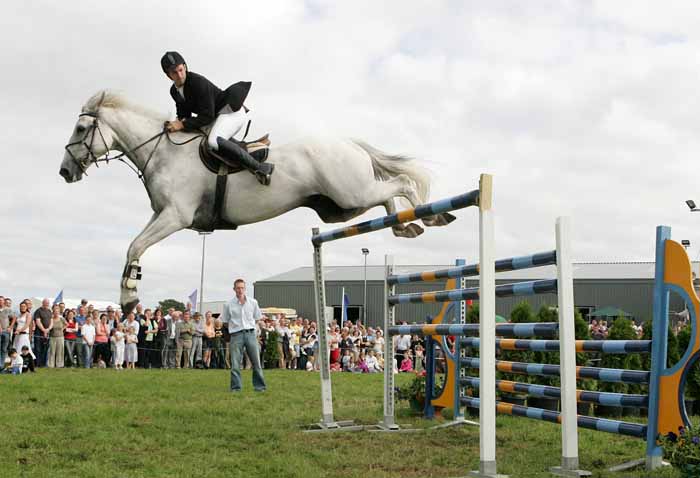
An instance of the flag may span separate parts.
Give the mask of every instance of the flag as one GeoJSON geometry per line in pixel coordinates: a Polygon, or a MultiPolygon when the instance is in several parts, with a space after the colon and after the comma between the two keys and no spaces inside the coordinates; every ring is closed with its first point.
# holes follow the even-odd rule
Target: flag
{"type": "Polygon", "coordinates": [[[63,290],[61,290],[57,295],[53,302],[53,305],[55,305],[63,301],[63,290]]]}
{"type": "Polygon", "coordinates": [[[341,323],[341,328],[347,319],[348,321],[348,313],[349,299],[347,295],[345,294],[345,290],[343,287],[342,292],[342,302],[341,323]]]}
{"type": "Polygon", "coordinates": [[[192,305],[192,310],[197,310],[197,302],[198,290],[196,289],[188,296],[189,301],[192,305]]]}

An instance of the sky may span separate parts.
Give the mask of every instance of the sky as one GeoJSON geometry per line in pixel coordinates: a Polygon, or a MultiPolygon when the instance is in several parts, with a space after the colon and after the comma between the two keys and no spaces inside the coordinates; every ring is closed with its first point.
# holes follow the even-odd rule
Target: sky
{"type": "MultiPolygon", "coordinates": [[[[122,163],[94,169],[79,183],[67,184],[58,174],[63,152],[83,103],[103,88],[117,89],[134,101],[173,118],[175,110],[158,60],[166,50],[178,50],[191,68],[222,87],[245,79],[254,83],[246,104],[253,109],[252,135],[270,132],[274,146],[315,134],[360,138],[385,151],[417,157],[432,173],[431,200],[476,190],[480,173],[494,174],[497,258],[553,249],[556,217],[571,216],[575,261],[653,261],[655,226],[672,225],[675,239],[690,239],[693,260],[700,255],[699,215],[690,214],[684,200],[700,198],[695,172],[698,164],[700,116],[700,4],[693,2],[617,1],[296,1],[240,2],[236,1],[60,2],[30,0],[5,4],[0,19],[0,132],[0,221],[0,295],[52,297],[63,288],[65,296],[117,301],[127,247],[152,215],[147,195],[138,178],[122,163]]],[[[311,210],[299,209],[265,222],[214,233],[206,239],[205,301],[232,298],[232,281],[239,276],[253,282],[312,262],[311,227],[329,230],[311,210]]],[[[387,253],[399,264],[451,264],[458,256],[472,262],[478,258],[478,219],[476,210],[457,211],[458,220],[446,228],[432,228],[416,239],[395,239],[389,230],[328,244],[324,250],[325,265],[362,265],[361,247],[369,248],[368,265],[381,265],[387,253]]],[[[202,240],[195,231],[184,230],[145,251],[140,296],[147,306],[167,297],[183,300],[199,286],[202,240]]],[[[358,219],[365,220],[385,214],[377,207],[358,219]]]]}

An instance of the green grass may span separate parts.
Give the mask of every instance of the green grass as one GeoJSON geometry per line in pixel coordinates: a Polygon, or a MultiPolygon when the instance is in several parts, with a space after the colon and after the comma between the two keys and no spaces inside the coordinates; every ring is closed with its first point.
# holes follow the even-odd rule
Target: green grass
{"type": "MultiPolygon", "coordinates": [[[[228,393],[229,376],[227,371],[185,371],[41,370],[35,374],[20,376],[0,376],[0,427],[3,437],[3,458],[0,464],[0,477],[220,477],[455,477],[478,467],[479,435],[476,426],[398,434],[361,432],[353,433],[303,433],[299,427],[318,421],[320,414],[319,377],[314,373],[267,370],[268,392],[253,393],[250,372],[244,371],[244,391],[239,394],[228,393]]],[[[546,477],[548,468],[559,464],[560,428],[556,425],[523,418],[499,416],[497,423],[499,471],[515,477],[546,477]]],[[[647,474],[642,471],[612,474],[604,471],[607,467],[644,456],[644,441],[580,429],[581,465],[598,477],[675,477],[673,470],[666,469],[647,474]]],[[[353,419],[364,424],[375,424],[382,416],[382,379],[381,375],[333,374],[336,419],[353,419]]],[[[439,423],[411,416],[406,402],[397,405],[397,422],[423,428],[439,423]]],[[[411,377],[399,376],[397,382],[405,383],[411,377]]]]}

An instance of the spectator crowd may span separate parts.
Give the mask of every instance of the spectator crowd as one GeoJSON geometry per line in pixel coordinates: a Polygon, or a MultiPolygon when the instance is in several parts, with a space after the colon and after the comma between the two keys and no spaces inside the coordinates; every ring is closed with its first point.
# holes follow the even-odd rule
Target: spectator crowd
{"type": "MultiPolygon", "coordinates": [[[[33,311],[32,301],[26,298],[15,308],[10,298],[0,296],[0,366],[5,374],[33,371],[35,367],[58,368],[70,367],[127,369],[140,368],[178,369],[183,368],[218,369],[231,368],[229,327],[209,311],[202,315],[189,307],[184,311],[143,308],[139,303],[134,312],[126,314],[110,307],[103,311],[98,310],[85,300],[75,309],[67,308],[63,302],[51,305],[49,299],[44,299],[40,307],[33,311]]],[[[255,332],[259,343],[261,363],[269,367],[307,371],[319,370],[319,339],[316,322],[300,317],[289,319],[281,314],[257,320],[255,332]],[[270,356],[276,357],[273,364],[265,358],[270,356]],[[277,349],[275,354],[266,353],[271,348],[277,349]]],[[[382,372],[385,366],[384,348],[385,340],[381,330],[348,320],[341,324],[333,320],[328,328],[328,344],[331,370],[360,373],[382,372]]],[[[421,371],[424,367],[424,338],[417,336],[401,335],[393,338],[391,365],[395,372],[421,371]]]]}

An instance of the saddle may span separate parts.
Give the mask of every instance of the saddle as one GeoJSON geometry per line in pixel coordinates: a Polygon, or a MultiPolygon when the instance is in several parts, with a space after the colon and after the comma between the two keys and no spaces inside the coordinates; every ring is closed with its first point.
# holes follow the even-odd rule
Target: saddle
{"type": "MultiPolygon", "coordinates": [[[[225,221],[221,216],[221,211],[226,193],[228,175],[234,174],[244,170],[243,166],[236,165],[223,158],[209,147],[207,140],[207,130],[199,144],[199,157],[206,168],[216,175],[216,182],[213,196],[203,198],[201,206],[197,209],[191,228],[198,231],[209,232],[216,230],[236,230],[238,225],[225,221]]],[[[267,159],[270,146],[269,133],[254,141],[248,142],[231,139],[244,149],[259,162],[263,162],[267,159]]]]}
{"type": "MultiPolygon", "coordinates": [[[[205,167],[215,174],[220,175],[227,175],[237,173],[245,169],[243,166],[233,164],[229,161],[224,159],[215,151],[210,148],[207,141],[207,137],[205,134],[200,142],[199,149],[199,155],[201,160],[205,167]]],[[[269,134],[265,135],[253,141],[248,142],[242,141],[238,141],[232,138],[229,140],[236,143],[250,154],[255,159],[260,162],[265,162],[268,156],[270,143],[269,134]]]]}

